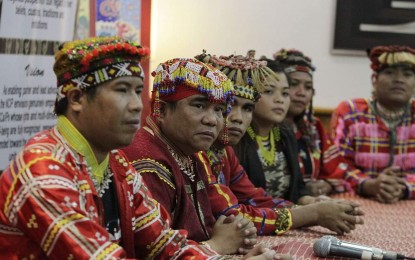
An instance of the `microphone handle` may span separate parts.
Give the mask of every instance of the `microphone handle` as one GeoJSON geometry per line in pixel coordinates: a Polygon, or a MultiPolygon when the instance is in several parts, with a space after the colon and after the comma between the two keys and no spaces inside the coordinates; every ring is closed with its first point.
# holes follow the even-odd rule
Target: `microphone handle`
{"type": "Polygon", "coordinates": [[[346,247],[340,246],[335,244],[331,244],[329,250],[329,254],[330,256],[334,256],[352,258],[366,260],[372,260],[372,253],[368,251],[364,251],[364,250],[346,247]]]}
{"type": "Polygon", "coordinates": [[[404,259],[404,257],[402,258],[398,258],[398,254],[394,252],[384,251],[381,249],[372,247],[372,248],[365,246],[360,245],[338,240],[336,244],[340,246],[344,246],[349,248],[353,248],[360,249],[360,250],[372,252],[372,259],[377,260],[377,259],[384,260],[391,260],[404,259]]]}
{"type": "Polygon", "coordinates": [[[405,256],[392,252],[385,252],[373,254],[375,253],[371,250],[369,251],[355,248],[347,247],[335,244],[330,244],[329,253],[330,256],[346,257],[350,258],[354,258],[364,260],[392,260],[405,259],[405,256]]]}

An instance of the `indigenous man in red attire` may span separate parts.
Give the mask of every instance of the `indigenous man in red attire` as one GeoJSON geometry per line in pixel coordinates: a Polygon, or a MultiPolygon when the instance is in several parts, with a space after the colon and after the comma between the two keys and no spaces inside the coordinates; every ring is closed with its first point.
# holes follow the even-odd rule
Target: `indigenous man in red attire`
{"type": "MultiPolygon", "coordinates": [[[[140,116],[142,108],[141,95],[144,74],[139,62],[148,52],[138,44],[116,37],[88,39],[64,44],[56,53],[54,69],[57,77],[58,90],[55,111],[58,116],[57,126],[39,133],[29,140],[25,146],[0,177],[0,259],[112,259],[131,258],[182,259],[190,258],[204,259],[222,257],[208,247],[186,239],[186,230],[171,230],[169,215],[151,196],[141,178],[118,148],[130,144],[140,124],[140,116]]],[[[271,259],[275,252],[267,251],[258,259],[271,259]]],[[[260,253],[259,246],[252,254],[260,253]]]]}
{"type": "Polygon", "coordinates": [[[171,226],[175,229],[186,229],[189,233],[189,238],[196,241],[206,243],[221,254],[244,253],[256,243],[256,230],[253,223],[237,215],[231,225],[224,223],[224,217],[219,218],[217,222],[212,213],[207,191],[206,171],[209,167],[208,162],[197,162],[193,154],[199,151],[208,149],[217,137],[224,121],[224,115],[229,111],[233,96],[233,85],[224,74],[210,66],[193,59],[173,59],[160,64],[153,73],[154,79],[152,107],[152,114],[147,117],[145,126],[138,131],[131,145],[123,150],[136,169],[142,176],[156,200],[160,202],[170,214],[172,221],[171,226]],[[232,225],[238,226],[236,230],[232,225]]]}
{"type": "Polygon", "coordinates": [[[144,127],[138,131],[131,145],[123,150],[136,169],[142,176],[156,200],[160,202],[170,214],[172,221],[171,226],[175,229],[186,229],[189,233],[189,238],[199,242],[203,242],[222,254],[244,253],[256,243],[256,230],[253,223],[237,215],[231,224],[223,217],[219,218],[217,222],[213,216],[206,189],[207,183],[205,171],[210,166],[205,162],[196,162],[193,154],[199,151],[208,149],[217,137],[223,125],[223,115],[229,111],[233,96],[233,85],[224,74],[210,66],[193,59],[173,59],[159,65],[153,73],[154,81],[152,107],[152,115],[148,116],[144,127]]]}
{"type": "Polygon", "coordinates": [[[415,101],[413,97],[415,89],[415,49],[408,46],[390,45],[392,46],[377,46],[368,51],[368,55],[371,62],[373,94],[373,98],[357,98],[341,102],[335,110],[333,114],[331,125],[335,143],[349,164],[358,169],[346,174],[345,178],[360,195],[374,198],[383,203],[394,203],[403,199],[415,199],[415,101]]]}

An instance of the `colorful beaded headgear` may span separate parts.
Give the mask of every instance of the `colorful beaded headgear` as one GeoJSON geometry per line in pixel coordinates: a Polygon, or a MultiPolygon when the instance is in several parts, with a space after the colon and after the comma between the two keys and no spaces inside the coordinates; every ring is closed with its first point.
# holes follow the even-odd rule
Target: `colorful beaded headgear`
{"type": "MultiPolygon", "coordinates": [[[[222,56],[218,57],[214,55],[205,54],[207,53],[204,49],[202,54],[196,56],[195,58],[201,61],[212,65],[221,71],[233,82],[235,90],[235,96],[241,97],[247,99],[257,102],[260,97],[260,92],[264,90],[264,85],[267,80],[279,80],[277,75],[267,67],[265,61],[259,61],[249,57],[245,57],[241,55],[222,56]]],[[[227,145],[229,141],[228,134],[227,119],[225,119],[225,126],[220,141],[223,145],[227,145]]]]}
{"type": "Polygon", "coordinates": [[[279,80],[277,75],[268,67],[266,61],[260,61],[249,57],[245,57],[241,55],[220,56],[210,55],[205,52],[195,57],[203,62],[208,63],[222,71],[234,84],[235,92],[235,96],[245,98],[257,102],[260,97],[260,92],[264,91],[264,85],[267,80],[279,80]]]}
{"type": "MultiPolygon", "coordinates": [[[[314,70],[316,69],[312,62],[310,58],[306,56],[300,51],[293,49],[282,49],[275,53],[274,56],[275,61],[284,68],[285,73],[286,71],[288,78],[290,73],[298,71],[308,73],[312,78],[314,70]]],[[[298,129],[303,133],[301,137],[312,150],[313,154],[320,151],[319,142],[321,141],[314,123],[315,121],[313,111],[313,101],[311,98],[308,108],[301,114],[295,117],[294,120],[296,123],[298,129]]]]}
{"type": "Polygon", "coordinates": [[[405,46],[392,45],[390,46],[378,46],[367,50],[368,55],[371,62],[370,66],[374,72],[379,72],[387,67],[399,65],[407,65],[411,67],[415,72],[415,49],[405,46]]]}
{"type": "Polygon", "coordinates": [[[160,64],[152,74],[154,76],[153,87],[153,116],[158,117],[160,114],[159,100],[163,100],[169,102],[173,102],[197,94],[202,94],[207,96],[212,103],[227,103],[227,109],[225,115],[229,113],[233,99],[234,90],[232,82],[222,72],[210,65],[206,64],[194,59],[184,58],[176,58],[160,64]]]}
{"type": "Polygon", "coordinates": [[[305,72],[312,76],[316,68],[315,67],[311,62],[312,62],[310,58],[306,56],[300,51],[293,49],[281,49],[273,55],[274,59],[284,67],[284,70],[287,74],[298,71],[305,72]]]}
{"type": "Polygon", "coordinates": [[[137,43],[125,40],[119,37],[104,37],[102,38],[93,38],[66,43],[56,52],[55,57],[54,71],[57,77],[57,83],[58,89],[56,102],[65,98],[69,90],[75,88],[86,90],[118,77],[129,76],[134,76],[144,78],[144,73],[139,61],[144,57],[149,55],[149,50],[142,47],[137,43]]]}

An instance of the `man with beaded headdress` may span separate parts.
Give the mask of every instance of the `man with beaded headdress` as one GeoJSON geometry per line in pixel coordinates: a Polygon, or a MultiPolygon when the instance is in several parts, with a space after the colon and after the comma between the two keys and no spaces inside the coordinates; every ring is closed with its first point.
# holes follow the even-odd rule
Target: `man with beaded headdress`
{"type": "Polygon", "coordinates": [[[339,192],[343,192],[348,186],[343,177],[350,169],[344,159],[339,153],[338,149],[331,138],[327,133],[320,119],[314,116],[312,102],[315,91],[313,80],[313,76],[315,68],[310,58],[305,55],[300,51],[293,49],[282,49],[273,55],[275,60],[282,67],[289,78],[291,86],[289,91],[291,100],[290,105],[285,121],[294,131],[298,146],[299,154],[300,168],[307,186],[313,196],[326,195],[334,191],[339,192]]]}
{"type": "MultiPolygon", "coordinates": [[[[250,57],[234,56],[211,56],[204,53],[196,57],[202,61],[212,64],[223,72],[233,81],[235,88],[235,101],[227,118],[227,127],[206,154],[199,154],[199,159],[206,155],[210,161],[211,169],[209,180],[209,193],[212,209],[215,215],[242,213],[245,217],[251,219],[257,227],[258,235],[279,235],[290,229],[304,226],[321,225],[337,231],[334,227],[347,219],[353,223],[355,216],[348,216],[344,219],[340,218],[333,220],[325,219],[325,212],[328,210],[340,212],[344,209],[351,209],[350,204],[346,203],[338,206],[336,201],[312,204],[305,206],[292,207],[293,203],[282,198],[269,196],[262,187],[255,187],[250,178],[258,178],[254,175],[261,175],[261,164],[255,164],[250,155],[250,163],[240,162],[231,146],[238,144],[242,138],[251,145],[242,154],[258,154],[249,135],[245,133],[251,122],[254,109],[262,93],[270,90],[269,85],[274,85],[279,80],[278,75],[272,71],[266,61],[259,61],[250,57]],[[249,171],[249,176],[245,170],[244,165],[249,171]],[[314,220],[311,216],[317,216],[314,220]]],[[[356,214],[360,210],[356,209],[356,214]]]]}
{"type": "Polygon", "coordinates": [[[58,117],[56,126],[34,135],[0,177],[0,259],[110,259],[133,258],[144,259],[191,258],[204,259],[219,258],[216,252],[207,247],[186,239],[186,231],[169,229],[169,213],[152,198],[141,177],[129,163],[126,157],[118,148],[129,144],[140,124],[140,116],[142,108],[141,95],[144,74],[139,61],[149,53],[146,49],[135,43],[117,37],[95,38],[66,43],[56,52],[54,69],[57,79],[58,90],[55,111],[58,117]]]}
{"type": "Polygon", "coordinates": [[[195,153],[208,149],[217,137],[224,123],[224,117],[230,109],[233,98],[233,85],[223,73],[213,67],[193,59],[173,59],[160,64],[152,74],[154,78],[152,103],[152,114],[146,118],[145,125],[137,133],[131,145],[123,149],[136,169],[142,176],[154,196],[170,213],[172,220],[171,227],[185,229],[189,232],[189,238],[208,245],[220,253],[225,254],[240,252],[244,253],[246,248],[252,247],[256,242],[256,230],[253,224],[240,216],[222,217],[217,220],[213,216],[207,192],[207,181],[205,172],[209,167],[208,161],[197,161],[195,153]]]}
{"type": "Polygon", "coordinates": [[[335,143],[349,163],[359,169],[345,176],[358,193],[364,196],[374,197],[378,200],[385,203],[392,203],[402,199],[415,199],[415,149],[413,144],[415,140],[415,102],[412,98],[415,87],[415,49],[407,46],[393,46],[378,46],[368,50],[368,54],[373,72],[372,76],[373,98],[358,98],[342,102],[336,109],[333,115],[331,125],[335,143]]]}

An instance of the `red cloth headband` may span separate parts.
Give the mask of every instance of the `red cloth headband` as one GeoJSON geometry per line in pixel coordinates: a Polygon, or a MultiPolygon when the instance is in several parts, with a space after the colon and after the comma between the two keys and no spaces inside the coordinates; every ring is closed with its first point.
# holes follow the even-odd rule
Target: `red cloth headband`
{"type": "Polygon", "coordinates": [[[192,88],[182,84],[176,87],[174,92],[170,94],[165,95],[161,95],[159,96],[160,100],[162,100],[166,102],[173,102],[178,101],[183,99],[194,95],[201,94],[196,88],[192,88]]]}
{"type": "Polygon", "coordinates": [[[160,94],[157,90],[152,92],[151,110],[153,116],[158,117],[160,114],[160,100],[167,102],[175,102],[194,95],[201,94],[196,88],[192,88],[182,84],[173,89],[175,90],[169,94],[165,95],[160,95],[160,94]]]}

